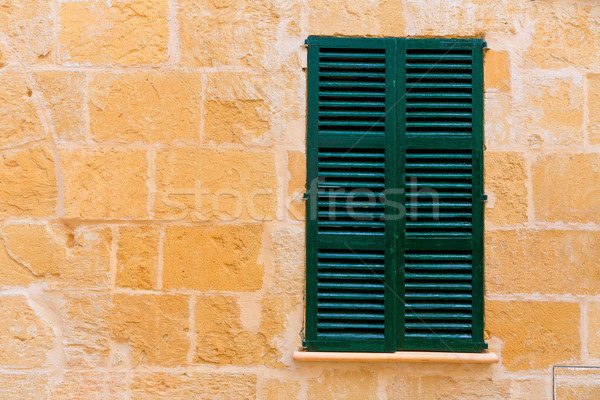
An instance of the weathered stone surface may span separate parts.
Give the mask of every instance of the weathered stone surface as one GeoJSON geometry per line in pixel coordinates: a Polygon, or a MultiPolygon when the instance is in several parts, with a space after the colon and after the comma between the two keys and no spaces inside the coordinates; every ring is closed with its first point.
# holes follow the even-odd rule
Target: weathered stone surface
{"type": "Polygon", "coordinates": [[[485,192],[488,196],[488,201],[485,205],[485,214],[486,222],[501,225],[508,225],[527,222],[527,189],[526,185],[527,179],[524,154],[512,152],[505,153],[497,152],[486,152],[484,159],[485,167],[484,175],[485,188],[485,192]]]}
{"type": "Polygon", "coordinates": [[[309,30],[313,35],[362,35],[367,32],[371,35],[404,35],[405,25],[402,2],[383,1],[380,5],[378,1],[369,0],[365,1],[351,1],[337,0],[333,1],[323,0],[308,0],[309,30]]]}
{"type": "Polygon", "coordinates": [[[583,78],[551,78],[536,76],[527,76],[524,82],[524,87],[518,109],[520,124],[527,135],[527,139],[533,149],[546,148],[583,144],[583,111],[584,107],[583,86],[583,78]]]}
{"type": "Polygon", "coordinates": [[[97,74],[91,82],[91,91],[89,104],[92,139],[98,142],[141,143],[198,143],[200,139],[201,101],[201,75],[192,73],[170,72],[138,72],[123,74],[97,74]]]}
{"type": "Polygon", "coordinates": [[[300,398],[300,385],[299,381],[283,380],[275,378],[269,378],[263,385],[263,398],[266,400],[285,400],[296,399],[300,398]]]}
{"type": "Polygon", "coordinates": [[[356,370],[330,369],[323,372],[319,377],[310,379],[308,383],[308,400],[315,400],[334,399],[339,400],[375,400],[377,397],[377,376],[371,371],[366,369],[356,370]]]}
{"type": "Polygon", "coordinates": [[[68,371],[51,386],[51,399],[56,400],[72,399],[101,400],[123,400],[128,399],[126,384],[126,377],[124,373],[118,373],[87,371],[83,372],[75,371],[68,371]]]}
{"type": "Polygon", "coordinates": [[[147,206],[148,186],[147,188],[148,170],[146,152],[141,150],[91,150],[75,149],[61,151],[61,163],[64,177],[66,213],[68,217],[94,219],[142,219],[148,217],[147,206]]]}
{"type": "Polygon", "coordinates": [[[484,54],[484,88],[486,91],[492,89],[504,92],[510,91],[511,85],[510,62],[510,56],[508,51],[501,51],[487,50],[484,54]]]}
{"type": "Polygon", "coordinates": [[[267,104],[261,100],[247,100],[234,102],[226,101],[216,101],[210,100],[205,103],[205,116],[204,139],[209,142],[218,144],[223,143],[241,143],[250,145],[255,144],[260,144],[263,136],[270,134],[270,123],[269,116],[270,110],[267,104]]]}
{"type": "Polygon", "coordinates": [[[23,374],[12,374],[0,373],[0,397],[4,400],[44,400],[48,398],[46,386],[48,382],[47,376],[39,373],[23,374]]]}
{"type": "Polygon", "coordinates": [[[505,92],[495,91],[485,91],[484,96],[484,136],[486,148],[492,150],[498,147],[513,146],[520,146],[524,141],[524,135],[521,128],[517,123],[516,109],[513,106],[513,100],[511,96],[505,92]]]}
{"type": "Polygon", "coordinates": [[[600,232],[582,231],[566,231],[546,230],[542,231],[524,230],[502,231],[486,232],[486,260],[485,265],[486,289],[488,293],[497,294],[530,293],[557,294],[594,294],[600,292],[600,271],[597,267],[597,260],[600,256],[600,232]]]}
{"type": "Polygon", "coordinates": [[[600,302],[592,302],[588,307],[587,315],[588,321],[588,330],[587,334],[588,338],[588,352],[590,356],[596,358],[600,358],[600,302]]]}
{"type": "Polygon", "coordinates": [[[535,217],[536,221],[551,222],[559,222],[600,223],[600,168],[600,157],[596,154],[548,154],[537,157],[532,166],[533,186],[533,194],[535,217]]]}
{"type": "Polygon", "coordinates": [[[422,35],[464,37],[482,37],[486,34],[499,32],[516,33],[520,26],[519,17],[525,10],[524,2],[516,0],[509,0],[498,3],[491,3],[485,0],[465,0],[453,2],[442,2],[435,0],[405,0],[405,13],[407,21],[407,34],[412,35],[422,35]]]}
{"type": "Polygon", "coordinates": [[[79,64],[96,63],[129,65],[138,64],[156,64],[164,62],[167,57],[167,46],[169,37],[167,17],[168,9],[167,0],[130,0],[111,2],[94,0],[90,1],[75,1],[61,2],[59,11],[60,25],[59,44],[60,62],[67,64],[79,64]]]}
{"type": "Polygon", "coordinates": [[[42,103],[44,110],[49,116],[49,122],[60,141],[81,141],[84,135],[85,123],[84,112],[83,108],[85,87],[85,74],[77,72],[46,71],[39,72],[34,75],[36,82],[41,93],[42,103]]]}
{"type": "Polygon", "coordinates": [[[34,0],[3,0],[0,6],[0,32],[9,43],[11,51],[17,53],[22,62],[31,63],[47,63],[51,61],[51,55],[55,51],[53,43],[54,28],[53,25],[53,6],[51,2],[34,0]]]}
{"type": "Polygon", "coordinates": [[[576,363],[580,360],[580,343],[579,330],[580,312],[578,304],[561,302],[511,301],[506,302],[494,301],[486,301],[485,327],[491,337],[499,339],[503,344],[501,355],[501,363],[508,371],[529,370],[546,370],[555,364],[576,363]]]}
{"type": "Polygon", "coordinates": [[[55,169],[52,153],[45,147],[39,146],[29,148],[5,153],[0,156],[0,216],[4,217],[13,216],[34,216],[41,217],[55,215],[57,193],[55,169]]]}
{"type": "Polygon", "coordinates": [[[412,399],[445,400],[480,399],[487,400],[506,399],[510,398],[510,381],[506,379],[496,380],[489,377],[463,377],[455,376],[451,377],[442,375],[429,375],[420,377],[416,376],[404,377],[394,377],[387,387],[388,398],[393,399],[412,399]]]}
{"type": "Polygon", "coordinates": [[[214,373],[178,373],[156,372],[154,373],[137,373],[133,375],[131,387],[132,399],[147,400],[169,399],[174,400],[187,400],[191,399],[214,400],[228,399],[233,400],[249,400],[256,399],[256,376],[252,374],[214,373]]]}
{"type": "Polygon", "coordinates": [[[157,285],[158,253],[160,232],[158,226],[125,226],[119,228],[119,234],[117,258],[117,270],[116,285],[124,287],[128,287],[136,289],[151,289],[157,285]]]}
{"type": "Polygon", "coordinates": [[[597,399],[600,392],[600,368],[571,368],[557,368],[555,372],[556,400],[593,400],[597,399]]]}
{"type": "Polygon", "coordinates": [[[295,220],[305,220],[305,202],[303,195],[306,191],[306,155],[299,151],[287,151],[287,170],[288,174],[286,207],[291,218],[295,220]]]}
{"type": "Polygon", "coordinates": [[[110,332],[108,322],[112,312],[112,300],[110,296],[105,294],[67,294],[63,300],[62,318],[63,324],[63,346],[67,367],[74,370],[99,368],[106,367],[110,352],[110,332]]]}
{"type": "Polygon", "coordinates": [[[272,236],[273,266],[274,264],[273,279],[269,292],[274,293],[282,293],[298,295],[303,293],[305,270],[305,232],[303,227],[295,226],[283,226],[277,228],[272,236]]]}
{"type": "Polygon", "coordinates": [[[167,228],[164,249],[164,269],[163,284],[165,288],[186,288],[206,291],[210,290],[253,291],[260,289],[262,284],[264,269],[261,257],[262,235],[262,225],[222,225],[220,226],[175,226],[167,228]]]}
{"type": "Polygon", "coordinates": [[[3,227],[0,232],[2,237],[6,253],[3,259],[7,261],[2,266],[1,274],[3,286],[24,286],[34,281],[43,279],[53,287],[68,288],[107,288],[110,282],[109,270],[110,266],[110,252],[111,232],[109,228],[86,226],[80,226],[73,231],[64,225],[11,225],[3,227]]]}
{"type": "Polygon", "coordinates": [[[174,367],[183,365],[187,363],[187,352],[190,344],[187,337],[189,313],[188,297],[180,295],[139,295],[115,294],[113,300],[113,309],[110,326],[112,340],[119,343],[124,343],[129,345],[132,365],[154,365],[174,367]]]}
{"type": "Polygon", "coordinates": [[[597,23],[600,13],[600,8],[596,2],[532,2],[530,13],[535,22],[533,30],[533,35],[530,46],[524,57],[526,67],[558,68],[571,66],[596,67],[600,61],[600,28],[597,23]]]}
{"type": "Polygon", "coordinates": [[[45,135],[43,127],[38,114],[39,103],[37,104],[33,95],[33,88],[27,82],[26,75],[20,73],[2,72],[0,75],[0,149],[9,148],[42,139],[45,135]]]}
{"type": "Polygon", "coordinates": [[[589,122],[587,130],[588,131],[590,143],[595,144],[600,144],[600,74],[590,74],[587,76],[588,92],[588,112],[589,122]]]}
{"type": "Polygon", "coordinates": [[[180,28],[182,54],[181,59],[184,64],[207,67],[228,65],[235,66],[247,66],[257,68],[268,68],[275,54],[276,32],[280,16],[280,11],[275,2],[267,2],[251,0],[232,1],[228,0],[221,1],[203,0],[182,0],[179,4],[178,20],[180,28]]]}
{"type": "Polygon", "coordinates": [[[232,221],[236,220],[255,221],[269,220],[274,218],[277,204],[277,183],[275,167],[275,155],[272,151],[256,150],[211,150],[177,149],[159,152],[156,158],[156,182],[158,192],[155,197],[155,212],[157,217],[170,220],[189,219],[197,221],[212,220],[232,221]]]}
{"type": "Polygon", "coordinates": [[[0,365],[4,367],[21,368],[32,368],[44,366],[48,358],[48,353],[54,348],[57,339],[49,323],[36,313],[24,296],[6,296],[0,298],[0,347],[2,351],[0,355],[0,365]]]}
{"type": "Polygon", "coordinates": [[[544,379],[528,378],[530,379],[517,380],[513,380],[512,385],[512,395],[511,400],[552,400],[552,387],[550,379],[544,379]]]}

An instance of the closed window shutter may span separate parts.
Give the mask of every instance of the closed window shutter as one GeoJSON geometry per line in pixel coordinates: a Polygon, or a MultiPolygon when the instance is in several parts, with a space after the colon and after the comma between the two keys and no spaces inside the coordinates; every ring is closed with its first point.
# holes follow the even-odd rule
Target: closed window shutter
{"type": "Polygon", "coordinates": [[[383,197],[385,189],[397,183],[393,175],[396,159],[395,113],[386,113],[396,100],[395,83],[395,43],[393,39],[344,39],[310,37],[308,41],[308,118],[307,177],[308,193],[307,216],[307,313],[305,346],[310,350],[353,351],[394,351],[396,347],[396,300],[395,291],[396,269],[394,247],[397,224],[384,218],[394,210],[386,210],[383,197]]]}
{"type": "Polygon", "coordinates": [[[399,52],[405,72],[399,95],[403,100],[401,106],[405,116],[400,123],[402,161],[404,165],[407,213],[403,233],[404,265],[400,272],[400,279],[404,289],[404,298],[399,315],[404,317],[401,323],[401,348],[411,350],[466,351],[482,351],[485,345],[483,341],[483,290],[482,145],[482,42],[478,40],[407,39],[400,42],[399,52]]]}
{"type": "Polygon", "coordinates": [[[397,350],[482,351],[485,347],[483,336],[482,97],[482,40],[329,38],[309,37],[308,42],[307,229],[307,284],[305,345],[308,350],[329,351],[393,351],[397,350]]]}

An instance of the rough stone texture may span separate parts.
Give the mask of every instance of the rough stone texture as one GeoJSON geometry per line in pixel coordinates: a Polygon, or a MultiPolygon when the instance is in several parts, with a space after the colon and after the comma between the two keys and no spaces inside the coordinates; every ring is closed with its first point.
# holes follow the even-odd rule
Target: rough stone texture
{"type": "Polygon", "coordinates": [[[572,66],[589,67],[597,66],[600,61],[600,28],[596,22],[600,16],[600,8],[596,2],[536,2],[532,4],[530,13],[535,22],[533,29],[533,35],[529,49],[523,54],[526,67],[558,68],[572,66]]]}
{"type": "Polygon", "coordinates": [[[513,380],[512,387],[512,395],[511,399],[516,400],[552,400],[552,390],[550,376],[546,379],[539,379],[534,378],[522,380],[513,380]]]}
{"type": "Polygon", "coordinates": [[[262,225],[223,225],[210,227],[202,226],[194,227],[184,226],[167,228],[164,253],[164,277],[163,282],[165,288],[186,288],[206,291],[213,290],[246,291],[254,291],[261,288],[264,270],[261,253],[262,225]]]}
{"type": "Polygon", "coordinates": [[[547,222],[572,222],[587,223],[591,222],[600,223],[600,180],[600,157],[596,154],[549,154],[539,156],[532,165],[533,187],[533,200],[536,220],[547,222]]]}
{"type": "Polygon", "coordinates": [[[44,366],[48,358],[48,353],[56,344],[56,337],[51,325],[46,321],[33,309],[24,296],[6,296],[0,298],[0,346],[3,350],[0,354],[0,365],[4,367],[21,368],[32,368],[44,366]]]}
{"type": "Polygon", "coordinates": [[[33,94],[33,86],[27,82],[26,75],[21,73],[1,72],[0,77],[0,149],[8,148],[39,140],[46,135],[38,114],[38,105],[33,94]]]}
{"type": "Polygon", "coordinates": [[[73,1],[61,2],[59,14],[60,21],[59,46],[60,62],[64,64],[119,64],[123,65],[144,64],[156,64],[164,62],[167,56],[167,46],[169,35],[167,24],[168,0],[129,0],[110,2],[93,0],[91,1],[73,1]]]}
{"type": "Polygon", "coordinates": [[[517,118],[516,113],[511,96],[504,92],[496,91],[487,91],[484,96],[484,135],[485,143],[488,149],[492,150],[498,147],[507,146],[513,146],[522,144],[524,136],[516,122],[517,118]]]}
{"type": "Polygon", "coordinates": [[[122,373],[116,373],[96,372],[88,371],[84,372],[72,371],[67,371],[60,381],[56,383],[52,386],[50,399],[55,400],[61,400],[70,399],[75,400],[79,399],[94,400],[123,400],[128,399],[126,392],[126,376],[122,373]]]}
{"type": "Polygon", "coordinates": [[[387,387],[387,394],[389,399],[417,399],[440,400],[461,400],[466,398],[481,399],[485,400],[506,399],[510,398],[510,380],[502,380],[496,381],[489,377],[451,377],[439,375],[430,375],[432,376],[414,377],[394,377],[387,387]]]}
{"type": "Polygon", "coordinates": [[[147,400],[169,399],[176,400],[187,400],[191,399],[214,400],[228,399],[233,400],[249,400],[256,399],[256,375],[250,374],[214,373],[207,374],[203,373],[176,373],[157,372],[153,373],[135,373],[131,387],[132,399],[147,400]]]}
{"type": "Polygon", "coordinates": [[[588,131],[590,143],[595,144],[600,144],[600,74],[591,74],[587,76],[588,92],[588,108],[589,124],[587,129],[588,131]]]}
{"type": "Polygon", "coordinates": [[[148,217],[147,204],[148,188],[147,184],[148,170],[146,152],[139,150],[88,150],[78,149],[61,151],[61,163],[64,176],[66,213],[68,217],[92,219],[142,219],[148,217]]]}
{"type": "Polygon", "coordinates": [[[526,184],[527,178],[526,174],[525,159],[521,153],[510,153],[488,152],[484,160],[485,168],[484,172],[485,192],[488,196],[488,201],[485,205],[485,214],[486,222],[501,225],[510,225],[519,223],[523,223],[527,221],[527,189],[526,184]]]}
{"type": "Polygon", "coordinates": [[[191,219],[197,221],[215,220],[228,221],[248,220],[257,221],[274,219],[277,202],[277,185],[274,153],[263,150],[196,150],[178,149],[158,153],[156,160],[157,170],[156,174],[157,190],[155,201],[155,211],[157,217],[170,220],[191,219]]]}
{"type": "Polygon", "coordinates": [[[596,261],[600,255],[600,233],[587,231],[555,231],[513,230],[486,232],[485,263],[486,291],[493,294],[530,293],[557,294],[585,294],[592,295],[600,291],[600,273],[596,261]]]}
{"type": "Polygon", "coordinates": [[[526,76],[525,80],[522,98],[519,109],[520,122],[526,134],[531,149],[548,148],[583,144],[583,81],[582,77],[572,78],[551,78],[535,76],[526,76]]]}
{"type": "Polygon", "coordinates": [[[117,271],[116,284],[119,286],[137,289],[151,289],[157,285],[158,253],[160,232],[158,226],[132,226],[130,227],[119,227],[119,234],[117,260],[117,271]]]}
{"type": "Polygon", "coordinates": [[[281,400],[296,399],[300,398],[300,384],[298,381],[282,380],[275,378],[273,378],[266,381],[263,386],[263,398],[266,400],[281,400]]]}
{"type": "Polygon", "coordinates": [[[489,50],[484,53],[484,87],[485,91],[494,89],[503,92],[510,91],[511,86],[510,63],[510,56],[508,51],[497,51],[489,50]]]}
{"type": "Polygon", "coordinates": [[[248,100],[235,102],[223,101],[214,101],[210,100],[205,103],[205,118],[204,137],[207,142],[212,142],[217,144],[224,143],[235,143],[252,144],[270,132],[269,109],[267,105],[261,100],[248,100]]]}
{"type": "Polygon", "coordinates": [[[48,148],[41,146],[35,146],[26,149],[8,152],[0,155],[0,216],[4,217],[13,216],[33,216],[38,217],[53,216],[55,212],[57,193],[55,170],[53,157],[48,148]]]}
{"type": "Polygon", "coordinates": [[[48,381],[47,376],[38,373],[28,374],[12,374],[0,373],[0,397],[5,400],[43,400],[47,399],[47,386],[48,381]]]}
{"type": "Polygon", "coordinates": [[[85,86],[86,86],[84,73],[74,72],[44,71],[35,74],[35,80],[41,93],[41,96],[44,109],[49,115],[49,122],[60,141],[82,141],[85,132],[85,120],[83,111],[85,86]]]}
{"type": "Polygon", "coordinates": [[[587,314],[588,322],[588,330],[587,334],[588,338],[588,352],[591,357],[598,359],[600,359],[600,302],[592,302],[589,306],[587,314]]]}
{"type": "Polygon", "coordinates": [[[548,370],[552,365],[569,363],[575,364],[580,361],[580,344],[579,330],[580,312],[578,303],[522,301],[486,301],[485,328],[493,339],[498,339],[503,343],[501,364],[509,371],[530,370],[548,370]]]}
{"type": "Polygon", "coordinates": [[[308,383],[308,400],[315,400],[336,399],[343,400],[375,400],[377,397],[377,380],[376,375],[368,369],[354,370],[340,369],[330,369],[323,372],[318,377],[310,379],[308,383]]]}
{"type": "Polygon", "coordinates": [[[89,104],[92,139],[98,142],[131,143],[198,143],[200,139],[201,104],[200,100],[201,88],[201,78],[200,74],[186,73],[143,72],[145,73],[115,74],[97,74],[91,82],[91,91],[89,104]]]}
{"type": "Polygon", "coordinates": [[[305,201],[303,196],[306,191],[306,156],[304,153],[297,151],[289,151],[287,154],[288,157],[287,162],[288,174],[286,207],[291,218],[295,220],[305,220],[305,201]]]}
{"type": "Polygon", "coordinates": [[[54,29],[52,21],[52,17],[53,11],[51,2],[34,0],[3,0],[0,4],[0,33],[8,43],[12,52],[19,56],[22,62],[44,64],[50,62],[54,48],[53,41],[54,29]]]}
{"type": "Polygon", "coordinates": [[[273,262],[274,268],[272,285],[269,289],[270,293],[302,294],[304,287],[305,265],[305,231],[303,227],[293,226],[283,226],[276,229],[272,236],[272,246],[273,262]]]}
{"type": "Polygon", "coordinates": [[[5,260],[0,271],[2,286],[26,286],[34,281],[43,280],[54,287],[63,288],[107,288],[110,280],[109,274],[111,231],[107,228],[100,227],[82,226],[72,229],[66,225],[11,225],[1,228],[0,233],[3,240],[4,252],[0,252],[0,259],[5,260]]]}
{"type": "Polygon", "coordinates": [[[555,377],[556,383],[556,400],[592,400],[597,399],[600,392],[600,367],[598,368],[557,368],[555,377]]]}

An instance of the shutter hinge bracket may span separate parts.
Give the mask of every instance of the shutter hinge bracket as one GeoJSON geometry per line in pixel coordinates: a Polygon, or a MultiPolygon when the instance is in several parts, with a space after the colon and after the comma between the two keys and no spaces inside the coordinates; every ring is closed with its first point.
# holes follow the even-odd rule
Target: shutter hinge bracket
{"type": "Polygon", "coordinates": [[[487,202],[488,200],[488,195],[486,194],[482,194],[482,200],[483,202],[487,202]]]}
{"type": "Polygon", "coordinates": [[[486,49],[488,48],[487,43],[488,42],[484,41],[482,43],[482,48],[486,49]]]}
{"type": "Polygon", "coordinates": [[[304,194],[303,192],[302,199],[307,200],[309,197],[309,193],[305,192],[304,194]]]}

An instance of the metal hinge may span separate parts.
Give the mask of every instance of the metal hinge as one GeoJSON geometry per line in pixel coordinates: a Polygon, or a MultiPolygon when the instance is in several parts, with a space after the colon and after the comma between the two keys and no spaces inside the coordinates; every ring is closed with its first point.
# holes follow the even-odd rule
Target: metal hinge
{"type": "Polygon", "coordinates": [[[302,199],[307,200],[309,197],[309,193],[305,193],[307,192],[303,193],[302,199]]]}
{"type": "Polygon", "coordinates": [[[486,194],[482,194],[482,200],[483,202],[487,202],[488,200],[488,195],[486,194]]]}

